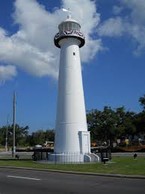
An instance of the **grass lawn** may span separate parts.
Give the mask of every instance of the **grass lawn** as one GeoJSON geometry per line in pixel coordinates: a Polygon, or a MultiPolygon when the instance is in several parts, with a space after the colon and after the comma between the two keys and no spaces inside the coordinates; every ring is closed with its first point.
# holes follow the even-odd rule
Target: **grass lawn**
{"type": "Polygon", "coordinates": [[[101,163],[97,163],[91,164],[93,163],[81,164],[50,164],[44,163],[44,164],[32,161],[33,160],[5,160],[1,159],[0,162],[0,166],[7,166],[26,167],[40,169],[49,169],[58,170],[73,171],[84,172],[103,173],[115,174],[134,175],[144,175],[145,177],[145,157],[138,157],[137,159],[133,159],[133,157],[113,157],[113,159],[109,162],[105,164],[101,163]]]}

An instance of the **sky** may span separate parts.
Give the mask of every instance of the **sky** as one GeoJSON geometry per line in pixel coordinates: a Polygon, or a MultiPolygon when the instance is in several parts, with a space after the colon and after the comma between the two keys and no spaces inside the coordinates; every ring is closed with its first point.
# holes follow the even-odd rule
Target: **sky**
{"type": "Polygon", "coordinates": [[[16,93],[16,121],[20,126],[24,126],[28,125],[30,133],[40,129],[46,130],[55,128],[56,109],[57,99],[57,91],[60,49],[54,46],[53,39],[58,30],[58,24],[66,19],[67,13],[62,11],[62,8],[69,8],[72,13],[72,17],[79,22],[81,26],[81,30],[85,36],[86,42],[85,46],[81,48],[82,72],[86,107],[86,111],[94,109],[103,110],[104,106],[109,106],[114,109],[123,106],[129,111],[139,112],[142,110],[138,101],[145,93],[145,4],[145,0],[61,0],[6,0],[0,2],[0,127],[8,124],[12,124],[12,104],[14,90],[16,93]]]}

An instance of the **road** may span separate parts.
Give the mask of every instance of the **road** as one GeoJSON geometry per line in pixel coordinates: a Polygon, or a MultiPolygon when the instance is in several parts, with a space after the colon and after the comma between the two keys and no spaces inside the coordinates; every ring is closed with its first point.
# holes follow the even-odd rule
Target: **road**
{"type": "Polygon", "coordinates": [[[121,194],[129,194],[129,193],[133,194],[144,193],[145,189],[145,179],[136,179],[122,178],[108,177],[88,175],[74,174],[61,173],[44,171],[39,171],[20,169],[12,169],[0,168],[0,194],[33,194],[31,193],[38,194],[97,194],[95,193],[102,194],[110,194],[114,193],[121,194]]]}

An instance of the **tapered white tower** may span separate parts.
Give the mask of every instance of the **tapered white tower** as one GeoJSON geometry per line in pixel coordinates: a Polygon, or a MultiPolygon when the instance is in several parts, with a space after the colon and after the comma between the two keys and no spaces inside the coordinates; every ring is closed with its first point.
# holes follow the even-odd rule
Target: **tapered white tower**
{"type": "Polygon", "coordinates": [[[55,159],[56,162],[67,162],[67,163],[91,161],[90,144],[90,134],[88,131],[87,126],[85,106],[84,98],[84,94],[82,80],[81,66],[80,57],[80,49],[85,43],[85,39],[84,35],[80,31],[81,27],[79,23],[71,18],[71,16],[67,16],[69,17],[58,26],[59,32],[55,36],[54,40],[55,46],[61,49],[60,52],[59,80],[58,89],[58,98],[56,122],[55,139],[54,151],[53,160],[55,159]]]}

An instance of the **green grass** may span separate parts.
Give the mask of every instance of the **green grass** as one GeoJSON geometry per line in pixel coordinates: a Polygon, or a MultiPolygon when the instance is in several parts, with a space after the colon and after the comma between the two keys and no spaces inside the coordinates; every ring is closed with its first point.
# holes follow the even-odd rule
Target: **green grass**
{"type": "Polygon", "coordinates": [[[112,161],[105,164],[101,163],[98,163],[90,164],[89,163],[85,164],[44,164],[32,161],[33,160],[5,160],[1,159],[0,162],[0,166],[7,166],[26,167],[40,169],[49,169],[58,170],[71,171],[86,172],[114,174],[134,175],[141,175],[145,176],[145,157],[138,157],[138,158],[134,160],[133,157],[113,157],[112,161]]]}

